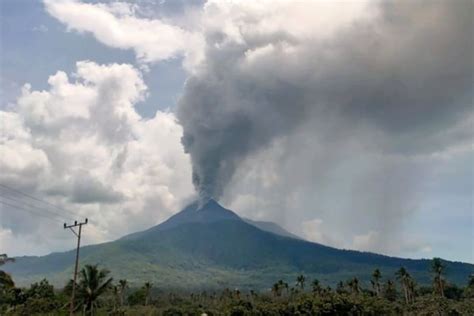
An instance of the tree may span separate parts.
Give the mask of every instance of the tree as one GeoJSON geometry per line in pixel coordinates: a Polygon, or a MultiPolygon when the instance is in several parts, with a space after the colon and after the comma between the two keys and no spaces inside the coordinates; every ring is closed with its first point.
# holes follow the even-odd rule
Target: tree
{"type": "Polygon", "coordinates": [[[384,298],[391,302],[395,301],[397,297],[397,293],[394,282],[391,280],[387,280],[387,281],[384,287],[384,298]]]}
{"type": "Polygon", "coordinates": [[[415,294],[416,283],[414,279],[410,276],[408,276],[407,281],[407,285],[408,301],[413,303],[414,302],[415,294]]]}
{"type": "Polygon", "coordinates": [[[474,298],[474,274],[471,274],[469,277],[467,286],[466,287],[464,291],[464,297],[469,298],[474,298]]]}
{"type": "Polygon", "coordinates": [[[114,285],[112,289],[113,295],[113,311],[115,312],[117,309],[117,305],[119,304],[120,298],[120,293],[119,286],[115,285],[114,285]]]}
{"type": "Polygon", "coordinates": [[[320,294],[322,292],[322,288],[318,279],[314,279],[312,283],[312,292],[315,294],[320,294]]]}
{"type": "Polygon", "coordinates": [[[146,282],[143,287],[145,294],[145,306],[147,306],[149,302],[150,298],[151,291],[152,287],[152,283],[148,282],[146,282]]]}
{"type": "Polygon", "coordinates": [[[6,264],[8,262],[13,262],[16,260],[13,258],[9,258],[7,254],[0,254],[0,266],[6,264]]]}
{"type": "Polygon", "coordinates": [[[274,283],[271,290],[275,297],[277,297],[281,296],[283,288],[284,290],[284,287],[287,291],[288,293],[288,284],[282,280],[277,281],[279,282],[274,283]]]}
{"type": "Polygon", "coordinates": [[[404,267],[401,267],[396,273],[397,278],[399,281],[403,289],[404,293],[405,301],[408,305],[409,302],[408,289],[408,281],[410,277],[409,273],[407,271],[404,267]]]}
{"type": "Polygon", "coordinates": [[[346,293],[346,291],[344,287],[344,283],[341,281],[339,281],[336,287],[336,291],[339,295],[340,294],[346,293]]]}
{"type": "Polygon", "coordinates": [[[120,305],[123,306],[124,304],[125,299],[126,291],[128,288],[128,284],[127,280],[123,279],[122,279],[120,280],[119,281],[119,285],[120,301],[120,305]]]}
{"type": "Polygon", "coordinates": [[[113,279],[108,277],[110,271],[103,269],[99,270],[97,265],[86,265],[80,272],[78,288],[78,292],[77,292],[79,301],[85,306],[85,310],[91,315],[93,315],[94,309],[97,303],[98,298],[109,290],[113,279]]]}
{"type": "Polygon", "coordinates": [[[347,282],[347,284],[353,294],[358,294],[360,293],[360,289],[359,282],[358,278],[355,277],[351,279],[347,282]]]}
{"type": "Polygon", "coordinates": [[[444,297],[444,284],[445,282],[443,276],[445,270],[445,266],[442,262],[440,258],[433,258],[431,265],[431,271],[433,272],[434,276],[433,283],[435,291],[438,294],[442,297],[444,297]]]}
{"type": "Polygon", "coordinates": [[[13,281],[13,280],[9,274],[1,270],[0,271],[0,289],[1,291],[13,288],[15,285],[13,281]]]}
{"type": "Polygon", "coordinates": [[[380,285],[381,273],[379,269],[375,269],[372,274],[372,278],[371,283],[376,294],[376,296],[380,297],[381,293],[380,292],[380,285]]]}
{"type": "Polygon", "coordinates": [[[275,297],[280,296],[280,292],[278,283],[274,283],[271,289],[271,291],[275,297]]]}
{"type": "Polygon", "coordinates": [[[305,279],[304,274],[303,276],[302,274],[298,276],[296,282],[297,280],[296,285],[299,285],[302,291],[303,290],[304,290],[305,279]]]}

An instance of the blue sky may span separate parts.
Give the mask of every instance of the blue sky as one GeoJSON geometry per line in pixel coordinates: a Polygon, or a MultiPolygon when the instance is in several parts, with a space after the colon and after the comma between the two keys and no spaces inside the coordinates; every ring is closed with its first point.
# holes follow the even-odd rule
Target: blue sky
{"type": "MultiPolygon", "coordinates": [[[[2,0],[1,4],[0,92],[5,152],[0,165],[5,172],[0,180],[84,215],[117,222],[92,226],[86,243],[102,242],[158,223],[198,196],[191,181],[193,171],[209,188],[218,183],[223,186],[211,192],[226,206],[249,218],[273,221],[310,240],[342,248],[351,248],[413,258],[440,256],[447,259],[474,262],[473,154],[472,139],[472,69],[469,58],[455,55],[467,47],[461,30],[472,21],[463,22],[462,7],[431,3],[433,15],[442,12],[445,17],[431,32],[423,27],[426,10],[414,3],[409,9],[380,7],[373,3],[342,8],[335,5],[303,9],[283,1],[271,11],[252,5],[196,2],[142,1],[115,7],[112,1],[65,2],[64,7],[51,2],[2,0]],[[384,45],[378,46],[353,21],[379,26],[378,40],[384,45]],[[231,172],[216,171],[206,175],[209,165],[233,166],[231,172]],[[395,18],[381,22],[373,17],[387,9],[395,18]],[[409,14],[410,25],[396,24],[402,14],[409,14]],[[335,58],[327,58],[325,43],[331,43],[335,58]],[[194,141],[184,149],[180,139],[183,134],[194,141]],[[313,9],[321,15],[318,22],[305,14],[313,9]],[[431,59],[423,59],[419,50],[432,52],[431,59]],[[117,20],[123,28],[119,32],[109,25],[117,20]],[[83,187],[95,187],[103,196],[86,191],[83,187]],[[452,86],[443,74],[454,72],[452,86]],[[20,91],[25,83],[32,85],[28,92],[20,91]],[[334,107],[318,107],[326,101],[334,107]],[[142,37],[147,28],[156,28],[142,37]],[[59,70],[66,75],[53,77],[59,70]]],[[[71,247],[61,240],[62,229],[52,231],[49,237],[38,238],[38,231],[30,231],[31,222],[5,208],[0,214],[0,247],[13,254],[42,254],[71,247]]]]}

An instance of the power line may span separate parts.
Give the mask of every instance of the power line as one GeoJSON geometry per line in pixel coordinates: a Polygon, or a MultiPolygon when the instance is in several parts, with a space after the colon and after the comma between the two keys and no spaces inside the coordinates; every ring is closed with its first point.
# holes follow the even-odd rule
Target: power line
{"type": "Polygon", "coordinates": [[[11,207],[16,209],[19,210],[25,211],[37,216],[39,216],[49,220],[58,222],[63,223],[59,218],[54,217],[46,216],[46,214],[39,213],[29,209],[5,202],[5,201],[0,200],[0,203],[11,207]]]}
{"type": "Polygon", "coordinates": [[[3,188],[11,191],[29,198],[39,202],[44,203],[61,211],[67,213],[75,218],[78,217],[76,216],[78,215],[71,211],[69,211],[56,205],[29,194],[23,192],[5,185],[4,184],[0,184],[0,188],[3,188]]]}
{"type": "Polygon", "coordinates": [[[53,215],[63,219],[70,219],[74,220],[74,218],[68,215],[62,214],[34,205],[28,203],[23,200],[16,199],[11,196],[6,196],[1,194],[3,193],[0,190],[0,198],[8,199],[9,200],[18,203],[23,204],[22,206],[26,205],[28,207],[36,210],[40,212],[46,212],[53,215]]]}

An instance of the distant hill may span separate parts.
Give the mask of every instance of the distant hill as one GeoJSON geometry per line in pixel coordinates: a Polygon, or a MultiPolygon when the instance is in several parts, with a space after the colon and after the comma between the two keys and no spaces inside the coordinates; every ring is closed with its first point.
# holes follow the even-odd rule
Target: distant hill
{"type": "MultiPolygon", "coordinates": [[[[89,263],[98,264],[109,269],[116,278],[127,278],[131,284],[139,285],[146,281],[152,281],[157,287],[170,288],[244,288],[263,289],[268,288],[277,280],[282,279],[292,283],[298,274],[305,274],[308,280],[316,277],[324,284],[333,285],[337,282],[356,276],[368,287],[371,273],[376,268],[380,269],[385,279],[389,278],[394,279],[394,272],[403,265],[416,279],[419,284],[431,284],[431,276],[429,270],[430,261],[395,258],[371,253],[337,249],[299,239],[280,228],[275,231],[275,225],[266,226],[242,219],[233,212],[222,207],[215,200],[210,200],[204,205],[193,203],[161,224],[144,231],[128,235],[115,241],[81,248],[81,264],[89,263]]],[[[3,266],[19,284],[27,284],[45,277],[57,285],[63,285],[71,277],[74,259],[74,250],[40,257],[18,257],[15,263],[3,266]]],[[[470,274],[474,272],[474,265],[463,263],[446,261],[448,281],[463,285],[470,274]]]]}

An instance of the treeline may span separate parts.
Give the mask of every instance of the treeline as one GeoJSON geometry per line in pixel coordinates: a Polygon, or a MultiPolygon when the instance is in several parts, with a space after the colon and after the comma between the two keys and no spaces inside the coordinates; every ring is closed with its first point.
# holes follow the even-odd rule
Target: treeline
{"type": "MultiPolygon", "coordinates": [[[[226,289],[219,291],[204,291],[196,293],[172,292],[161,291],[148,282],[139,288],[132,289],[125,279],[114,282],[108,271],[93,265],[86,265],[79,273],[74,304],[77,315],[243,315],[431,315],[474,315],[474,275],[470,276],[463,288],[448,282],[445,273],[445,267],[440,259],[434,258],[431,265],[432,286],[419,286],[406,269],[402,267],[392,276],[385,276],[378,268],[373,272],[370,286],[364,288],[358,278],[353,278],[340,282],[333,288],[322,284],[317,280],[307,280],[304,275],[300,275],[294,280],[278,280],[268,290],[258,291],[241,291],[237,289],[226,289]]],[[[0,270],[0,315],[68,315],[72,285],[72,280],[61,290],[56,289],[46,280],[33,284],[28,288],[15,287],[14,280],[6,273],[0,270]]]]}

